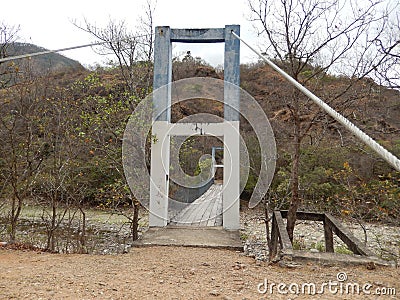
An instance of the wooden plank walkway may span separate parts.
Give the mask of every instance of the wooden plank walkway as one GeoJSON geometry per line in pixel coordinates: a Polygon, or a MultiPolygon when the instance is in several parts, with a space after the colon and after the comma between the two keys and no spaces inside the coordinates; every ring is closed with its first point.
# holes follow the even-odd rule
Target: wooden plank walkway
{"type": "Polygon", "coordinates": [[[169,225],[178,226],[196,226],[200,227],[215,226],[222,226],[222,184],[214,184],[200,197],[183,209],[176,215],[170,221],[169,225]]]}

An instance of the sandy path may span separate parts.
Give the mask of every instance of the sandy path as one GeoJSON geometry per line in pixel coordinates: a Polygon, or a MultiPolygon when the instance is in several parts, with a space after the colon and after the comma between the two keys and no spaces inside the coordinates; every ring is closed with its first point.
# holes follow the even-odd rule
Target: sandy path
{"type": "Polygon", "coordinates": [[[254,260],[234,251],[193,248],[152,247],[131,249],[129,254],[110,256],[88,255],[64,255],[0,249],[0,299],[7,299],[378,299],[400,299],[400,269],[379,267],[374,270],[368,270],[364,267],[323,267],[311,264],[296,268],[289,268],[256,264],[254,260]],[[332,294],[327,291],[322,295],[282,295],[274,288],[274,295],[266,294],[262,295],[257,290],[257,285],[267,279],[269,283],[295,283],[300,285],[308,281],[319,285],[332,281],[337,282],[336,276],[338,272],[346,272],[348,278],[347,282],[357,283],[361,286],[367,283],[371,284],[370,292],[387,287],[396,289],[397,296],[378,296],[332,294]]]}

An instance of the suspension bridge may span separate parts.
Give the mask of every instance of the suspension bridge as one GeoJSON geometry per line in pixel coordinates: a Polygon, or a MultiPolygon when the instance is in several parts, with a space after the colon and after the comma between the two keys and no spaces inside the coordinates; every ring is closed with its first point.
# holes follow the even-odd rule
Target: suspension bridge
{"type": "MultiPolygon", "coordinates": [[[[171,51],[173,42],[190,43],[225,43],[224,70],[225,89],[223,93],[224,109],[224,121],[211,126],[206,124],[171,124],[171,89],[163,89],[162,93],[153,98],[154,107],[152,133],[165,143],[154,143],[151,150],[149,220],[150,230],[139,243],[143,245],[154,244],[175,244],[193,246],[207,246],[240,248],[241,244],[238,232],[240,228],[239,207],[240,195],[239,184],[240,162],[239,143],[240,139],[239,132],[240,100],[237,92],[229,88],[231,84],[239,87],[240,81],[239,69],[240,65],[240,43],[250,48],[254,53],[288,81],[292,85],[303,93],[324,111],[374,151],[396,170],[400,172],[400,160],[343,116],[287,74],[281,69],[240,37],[240,25],[228,25],[223,28],[197,29],[172,29],[167,26],[155,28],[154,78],[153,85],[154,90],[170,85],[172,81],[172,60],[171,51]],[[175,135],[186,136],[198,135],[200,131],[223,138],[225,163],[223,169],[225,179],[222,184],[214,184],[203,194],[192,202],[185,205],[170,218],[169,197],[169,169],[164,166],[169,166],[170,137],[175,135]],[[190,125],[197,125],[194,130],[190,125]],[[168,231],[163,229],[173,229],[168,231]]],[[[23,58],[103,44],[104,42],[83,45],[34,53],[0,59],[0,63],[23,58]]]]}

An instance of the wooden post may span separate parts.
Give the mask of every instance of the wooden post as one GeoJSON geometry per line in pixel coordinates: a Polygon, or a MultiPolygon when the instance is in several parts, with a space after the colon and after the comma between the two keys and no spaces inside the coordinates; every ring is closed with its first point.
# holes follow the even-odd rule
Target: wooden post
{"type": "Polygon", "coordinates": [[[274,210],[272,217],[271,239],[271,246],[269,256],[270,260],[276,256],[277,255],[278,237],[278,228],[276,220],[275,212],[274,210]]]}
{"type": "Polygon", "coordinates": [[[283,254],[289,256],[293,256],[293,249],[292,244],[289,238],[289,236],[280,211],[275,211],[275,216],[278,229],[279,238],[282,251],[283,254]]]}
{"type": "Polygon", "coordinates": [[[369,256],[374,256],[374,253],[372,252],[363,245],[350,231],[338,222],[334,217],[327,213],[326,215],[325,213],[325,219],[328,224],[328,225],[336,234],[348,247],[354,254],[369,256]]]}
{"type": "Polygon", "coordinates": [[[325,215],[323,223],[324,227],[325,246],[326,250],[324,251],[332,253],[334,252],[334,248],[333,235],[332,229],[329,225],[329,222],[326,221],[326,217],[325,215]]]}

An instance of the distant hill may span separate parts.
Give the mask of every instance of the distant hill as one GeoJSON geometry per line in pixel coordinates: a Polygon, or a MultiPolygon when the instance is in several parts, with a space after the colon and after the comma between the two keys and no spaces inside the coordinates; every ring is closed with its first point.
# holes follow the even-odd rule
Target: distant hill
{"type": "MultiPolygon", "coordinates": [[[[36,73],[53,73],[67,70],[81,70],[85,68],[77,61],[66,57],[60,54],[56,53],[51,53],[49,54],[41,55],[30,58],[31,66],[32,70],[36,73]]],[[[45,51],[49,50],[32,44],[26,43],[21,43],[15,42],[7,47],[7,57],[13,56],[33,53],[45,51]]],[[[16,60],[13,62],[17,65],[23,64],[25,60],[16,60]]]]}

